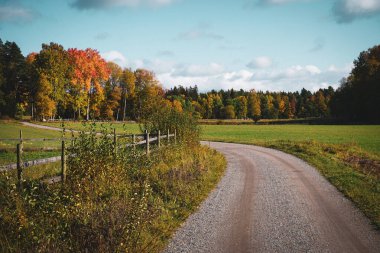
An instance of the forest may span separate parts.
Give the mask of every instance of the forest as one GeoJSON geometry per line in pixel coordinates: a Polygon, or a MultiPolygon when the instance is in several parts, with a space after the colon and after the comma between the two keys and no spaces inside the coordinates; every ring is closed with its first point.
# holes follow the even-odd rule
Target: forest
{"type": "Polygon", "coordinates": [[[313,92],[305,89],[295,92],[247,91],[234,89],[204,92],[199,92],[197,85],[186,87],[179,84],[165,91],[151,70],[123,68],[113,62],[108,62],[94,49],[88,48],[84,50],[73,48],[66,49],[57,43],[43,44],[40,52],[24,56],[16,43],[8,41],[4,43],[0,40],[0,117],[21,119],[24,115],[29,115],[36,120],[60,119],[87,120],[139,120],[156,97],[164,98],[165,105],[177,111],[186,111],[192,113],[197,119],[251,119],[255,121],[266,119],[329,118],[349,122],[359,122],[376,123],[380,122],[380,112],[377,101],[380,96],[380,44],[360,53],[349,76],[343,77],[337,90],[330,87],[313,92]]]}

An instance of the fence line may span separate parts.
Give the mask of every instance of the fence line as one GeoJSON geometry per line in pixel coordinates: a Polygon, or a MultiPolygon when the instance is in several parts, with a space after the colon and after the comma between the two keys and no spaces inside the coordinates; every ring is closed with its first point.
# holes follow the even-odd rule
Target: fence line
{"type": "MultiPolygon", "coordinates": [[[[4,138],[0,139],[0,141],[19,141],[16,146],[17,163],[5,165],[0,166],[0,172],[15,169],[17,169],[18,187],[20,189],[22,188],[23,174],[23,169],[30,166],[49,163],[61,161],[61,172],[60,176],[59,176],[44,180],[44,182],[51,184],[51,183],[55,183],[60,181],[64,183],[66,179],[66,141],[73,141],[77,138],[72,137],[72,138],[23,138],[22,135],[22,130],[19,131],[20,138],[4,138]],[[61,141],[61,155],[55,157],[45,158],[29,161],[22,161],[23,145],[23,141],[61,141]]],[[[160,149],[161,145],[161,139],[167,139],[167,143],[170,143],[170,137],[174,137],[174,144],[178,143],[177,142],[177,134],[175,129],[173,134],[170,135],[169,128],[166,135],[161,135],[161,131],[158,131],[156,137],[150,138],[150,133],[146,130],[144,134],[128,134],[116,135],[116,130],[115,128],[113,134],[107,134],[106,137],[112,137],[115,145],[115,154],[119,147],[131,147],[134,149],[140,145],[145,145],[146,147],[145,155],[149,156],[150,150],[150,143],[155,141],[160,149]],[[118,138],[124,138],[128,137],[132,138],[132,144],[117,145],[118,138]],[[136,142],[136,137],[143,137],[144,140],[136,142]]]]}

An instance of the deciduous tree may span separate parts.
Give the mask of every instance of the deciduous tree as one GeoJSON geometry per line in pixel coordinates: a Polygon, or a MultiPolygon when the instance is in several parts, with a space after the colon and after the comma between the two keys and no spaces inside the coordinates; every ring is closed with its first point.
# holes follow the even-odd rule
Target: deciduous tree
{"type": "Polygon", "coordinates": [[[90,112],[94,118],[100,115],[100,105],[104,97],[102,84],[109,78],[109,71],[106,62],[100,55],[96,50],[88,48],[84,50],[80,50],[73,48],[68,50],[69,55],[69,59],[73,69],[71,77],[71,82],[74,87],[76,86],[77,96],[86,96],[86,119],[89,120],[90,118],[90,112]]]}
{"type": "Polygon", "coordinates": [[[255,90],[251,90],[248,97],[248,113],[249,117],[253,119],[255,122],[255,123],[260,119],[261,115],[261,106],[260,99],[258,95],[255,90]]]}

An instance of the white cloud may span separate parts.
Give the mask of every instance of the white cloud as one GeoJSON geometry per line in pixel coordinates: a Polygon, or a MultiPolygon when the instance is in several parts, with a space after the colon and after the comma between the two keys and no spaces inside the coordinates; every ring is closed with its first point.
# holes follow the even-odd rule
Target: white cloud
{"type": "Polygon", "coordinates": [[[376,15],[380,15],[380,0],[337,0],[334,6],[333,10],[336,19],[338,23],[348,23],[358,18],[363,18],[372,16],[376,15]]]}
{"type": "Polygon", "coordinates": [[[172,74],[174,76],[192,77],[196,77],[213,76],[222,74],[225,68],[221,65],[216,63],[211,63],[207,65],[194,65],[183,66],[174,70],[172,74]]]}
{"type": "Polygon", "coordinates": [[[172,4],[173,3],[178,0],[74,0],[71,4],[72,7],[82,10],[85,9],[98,9],[114,7],[132,7],[143,6],[158,7],[172,4]]]}
{"type": "Polygon", "coordinates": [[[114,50],[112,51],[106,52],[101,54],[102,57],[107,61],[111,61],[115,63],[116,63],[122,67],[126,67],[128,63],[128,62],[124,55],[118,51],[114,50]]]}
{"type": "Polygon", "coordinates": [[[257,68],[267,68],[271,66],[272,65],[272,61],[271,58],[265,56],[261,56],[256,58],[252,61],[247,64],[247,67],[254,69],[257,68]]]}
{"type": "Polygon", "coordinates": [[[305,70],[309,72],[311,75],[320,74],[321,72],[321,70],[317,67],[313,65],[307,65],[306,67],[305,65],[305,70]]]}
{"type": "Polygon", "coordinates": [[[152,70],[157,74],[169,73],[179,66],[172,61],[165,61],[160,59],[156,59],[150,60],[144,59],[142,60],[138,60],[132,61],[130,65],[133,69],[142,68],[150,70],[152,70]]]}
{"type": "Polygon", "coordinates": [[[108,61],[113,61],[123,67],[131,67],[132,69],[143,68],[151,70],[155,72],[158,79],[165,88],[169,88],[180,85],[186,86],[197,85],[201,91],[206,91],[224,89],[240,89],[249,90],[253,89],[265,91],[298,91],[304,88],[313,91],[330,86],[337,88],[340,80],[348,75],[352,68],[352,63],[342,66],[331,65],[325,69],[322,69],[317,66],[311,64],[307,65],[296,65],[283,68],[264,68],[228,70],[221,64],[213,62],[208,64],[179,64],[172,60],[158,58],[151,60],[143,59],[131,60],[127,60],[123,54],[117,51],[109,51],[101,55],[108,61]]]}
{"type": "MultiPolygon", "coordinates": [[[[163,73],[156,75],[165,88],[169,88],[178,85],[190,86],[196,84],[201,91],[208,91],[212,89],[218,90],[221,89],[241,89],[248,90],[253,89],[267,91],[298,91],[305,88],[313,91],[330,86],[337,88],[341,78],[347,76],[351,69],[350,65],[339,67],[332,65],[323,71],[315,65],[304,65],[306,66],[296,65],[281,69],[260,69],[248,70],[244,69],[229,71],[219,68],[214,68],[218,71],[212,71],[212,67],[208,66],[192,65],[193,66],[181,67],[182,70],[185,68],[187,71],[180,71],[174,67],[171,72],[163,73]]],[[[218,64],[214,66],[222,66],[218,64]]]]}

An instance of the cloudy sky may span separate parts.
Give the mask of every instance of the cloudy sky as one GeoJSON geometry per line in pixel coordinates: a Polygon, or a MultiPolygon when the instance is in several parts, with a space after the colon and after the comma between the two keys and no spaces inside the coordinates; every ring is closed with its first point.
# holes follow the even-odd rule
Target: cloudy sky
{"type": "Polygon", "coordinates": [[[116,62],[123,67],[138,68],[146,68],[154,71],[165,88],[169,88],[175,85],[189,86],[197,84],[201,91],[224,88],[265,90],[278,91],[292,91],[299,90],[303,87],[313,90],[330,85],[337,87],[339,80],[350,72],[353,62],[360,52],[380,43],[380,0],[0,0],[0,38],[4,41],[15,41],[20,47],[24,55],[40,51],[42,43],[56,42],[61,44],[67,49],[73,47],[84,49],[90,47],[98,50],[105,59],[116,62]]]}

